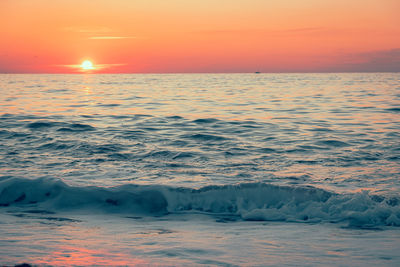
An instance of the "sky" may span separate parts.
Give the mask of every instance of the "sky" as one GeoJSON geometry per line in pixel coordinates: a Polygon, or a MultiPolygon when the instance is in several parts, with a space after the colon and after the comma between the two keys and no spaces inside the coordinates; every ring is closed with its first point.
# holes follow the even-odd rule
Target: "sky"
{"type": "Polygon", "coordinates": [[[84,72],[101,73],[188,73],[297,72],[381,72],[400,71],[400,0],[204,0],[0,0],[0,73],[82,73],[80,65],[85,59],[93,62],[94,68],[84,72]]]}

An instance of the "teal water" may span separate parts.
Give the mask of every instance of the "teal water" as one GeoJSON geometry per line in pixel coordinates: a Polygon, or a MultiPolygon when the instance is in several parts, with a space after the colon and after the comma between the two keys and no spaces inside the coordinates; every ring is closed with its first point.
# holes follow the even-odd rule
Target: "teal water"
{"type": "Polygon", "coordinates": [[[2,175],[28,178],[49,177],[62,179],[70,184],[108,186],[127,184],[159,184],[197,188],[207,185],[222,185],[246,182],[264,182],[277,184],[311,185],[339,192],[369,190],[386,193],[399,191],[400,129],[400,82],[398,74],[209,74],[155,75],[0,75],[0,134],[2,138],[0,145],[0,166],[2,175]]]}
{"type": "Polygon", "coordinates": [[[138,75],[0,75],[0,264],[10,265],[24,261],[40,265],[91,265],[222,266],[315,265],[364,266],[368,264],[396,267],[399,263],[400,189],[400,76],[396,73],[369,73],[365,74],[190,74],[138,75]]]}

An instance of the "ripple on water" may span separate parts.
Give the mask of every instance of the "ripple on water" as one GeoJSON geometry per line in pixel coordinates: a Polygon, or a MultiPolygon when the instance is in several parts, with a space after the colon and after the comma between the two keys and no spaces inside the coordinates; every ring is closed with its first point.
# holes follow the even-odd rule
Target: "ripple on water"
{"type": "Polygon", "coordinates": [[[61,128],[57,129],[57,131],[62,132],[84,132],[96,130],[94,129],[96,128],[90,125],[78,123],[73,123],[61,128]]]}
{"type": "Polygon", "coordinates": [[[193,123],[200,124],[206,124],[218,122],[220,120],[213,118],[204,118],[202,119],[197,119],[192,121],[193,123]]]}
{"type": "Polygon", "coordinates": [[[197,133],[198,134],[184,135],[180,137],[184,138],[193,139],[193,140],[206,142],[211,141],[224,141],[229,139],[229,138],[222,136],[213,134],[197,133]]]}
{"type": "Polygon", "coordinates": [[[331,140],[327,140],[317,141],[316,144],[319,145],[323,145],[331,147],[346,147],[351,146],[351,145],[345,142],[337,140],[329,139],[331,140]]]}
{"type": "Polygon", "coordinates": [[[41,76],[40,82],[32,75],[23,76],[25,88],[10,76],[0,81],[7,88],[0,96],[2,100],[13,99],[0,108],[0,164],[6,174],[34,177],[50,176],[66,178],[70,181],[115,185],[125,181],[139,181],[145,183],[171,183],[182,185],[226,184],[247,181],[273,181],[279,183],[307,183],[345,191],[357,188],[378,188],[383,191],[399,190],[398,176],[400,124],[397,116],[400,109],[397,76],[393,74],[257,75],[256,79],[252,75],[239,74],[235,75],[145,75],[99,76],[89,82],[80,76],[41,76]],[[291,180],[281,173],[301,175],[310,174],[308,181],[291,180]],[[180,170],[185,163],[192,172],[180,170]],[[75,90],[87,86],[91,90],[75,90]],[[351,187],[346,183],[353,177],[351,187]],[[33,100],[27,105],[26,99],[33,100]],[[37,83],[46,87],[36,87],[37,83]]]}
{"type": "Polygon", "coordinates": [[[30,129],[34,129],[33,130],[39,129],[48,128],[55,126],[56,126],[56,124],[52,122],[41,121],[37,122],[30,123],[26,126],[30,129]]]}

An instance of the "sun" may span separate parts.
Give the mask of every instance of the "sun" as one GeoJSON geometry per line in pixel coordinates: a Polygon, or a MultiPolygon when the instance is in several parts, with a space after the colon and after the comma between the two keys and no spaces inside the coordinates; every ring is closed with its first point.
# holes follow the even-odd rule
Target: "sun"
{"type": "Polygon", "coordinates": [[[94,68],[93,63],[90,61],[89,60],[85,60],[85,62],[84,60],[80,66],[83,70],[93,70],[94,68]]]}

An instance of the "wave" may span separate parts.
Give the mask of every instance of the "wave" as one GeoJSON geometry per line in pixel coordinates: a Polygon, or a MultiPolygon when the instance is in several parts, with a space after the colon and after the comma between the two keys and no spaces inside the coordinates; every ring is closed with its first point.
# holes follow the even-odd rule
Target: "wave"
{"type": "Polygon", "coordinates": [[[346,223],[350,226],[364,228],[384,226],[400,226],[400,199],[396,197],[388,197],[376,195],[365,192],[350,194],[340,194],[309,186],[298,187],[292,186],[282,186],[263,183],[245,183],[233,185],[209,186],[198,189],[172,187],[160,185],[125,185],[114,187],[98,187],[92,186],[80,187],[68,185],[61,180],[48,178],[30,179],[11,177],[1,177],[0,182],[0,207],[29,207],[51,212],[81,210],[89,212],[97,211],[109,213],[120,213],[140,215],[160,216],[171,213],[181,213],[200,212],[212,215],[230,215],[247,220],[302,222],[318,223],[319,222],[346,223]]]}
{"type": "Polygon", "coordinates": [[[96,129],[92,126],[84,124],[76,123],[53,122],[52,122],[35,122],[28,124],[26,127],[32,130],[46,130],[49,128],[56,127],[60,127],[56,130],[59,132],[83,132],[92,131],[96,129]]]}

